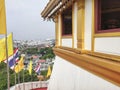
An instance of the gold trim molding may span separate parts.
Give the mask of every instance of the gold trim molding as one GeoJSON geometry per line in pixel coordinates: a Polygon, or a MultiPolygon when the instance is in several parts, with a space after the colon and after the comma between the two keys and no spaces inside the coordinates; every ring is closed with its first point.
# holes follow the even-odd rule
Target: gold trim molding
{"type": "Polygon", "coordinates": [[[113,32],[111,33],[103,33],[95,34],[94,37],[119,37],[120,36],[120,32],[113,32]]]}
{"type": "MultiPolygon", "coordinates": [[[[108,54],[96,53],[92,52],[92,53],[91,55],[90,51],[84,51],[84,54],[83,52],[82,54],[83,51],[79,50],[71,49],[73,48],[61,47],[57,47],[59,48],[54,48],[54,53],[58,56],[59,56],[68,61],[82,68],[87,70],[87,71],[91,72],[96,75],[102,77],[102,78],[111,82],[114,84],[118,85],[119,87],[120,85],[120,61],[119,61],[120,59],[119,57],[118,59],[117,55],[116,58],[113,58],[111,60],[111,56],[109,59],[107,55],[108,54]],[[101,55],[104,55],[104,57],[101,57],[101,55]],[[75,51],[79,51],[80,52],[75,52],[75,51]],[[107,58],[105,58],[106,56],[107,58]],[[116,59],[118,60],[115,60],[116,59]]],[[[114,57],[114,55],[112,56],[114,57]]]]}
{"type": "Polygon", "coordinates": [[[72,35],[62,35],[62,39],[71,38],[72,38],[72,35]]]}
{"type": "Polygon", "coordinates": [[[106,59],[110,59],[111,60],[120,62],[120,56],[108,54],[98,52],[86,51],[86,54],[93,56],[102,58],[106,59]]]}

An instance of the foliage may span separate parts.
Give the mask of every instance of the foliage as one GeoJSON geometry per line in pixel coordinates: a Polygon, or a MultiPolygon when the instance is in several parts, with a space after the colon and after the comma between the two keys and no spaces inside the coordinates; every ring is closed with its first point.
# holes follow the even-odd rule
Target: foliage
{"type": "Polygon", "coordinates": [[[47,74],[47,70],[43,70],[45,71],[41,71],[41,75],[46,76],[47,74]]]}
{"type": "MultiPolygon", "coordinates": [[[[23,83],[23,81],[25,82],[34,81],[38,81],[37,75],[33,70],[32,73],[33,71],[32,75],[29,75],[29,74],[28,70],[22,70],[19,74],[14,74],[16,73],[14,71],[10,69],[9,71],[10,75],[9,78],[10,76],[10,86],[16,85],[15,84],[15,75],[16,75],[16,83],[23,83]],[[23,79],[24,76],[24,80],[23,79]],[[23,74],[24,72],[24,75],[23,74]]],[[[23,52],[27,52],[27,54],[36,54],[41,55],[43,56],[39,59],[46,59],[44,60],[48,59],[53,60],[51,59],[55,58],[55,54],[53,52],[52,47],[47,47],[45,48],[41,48],[38,52],[38,49],[36,48],[29,48],[23,51],[23,52]]],[[[1,62],[0,65],[0,90],[5,90],[7,87],[7,69],[6,71],[7,67],[6,64],[3,62],[1,62]]],[[[47,70],[43,71],[41,71],[41,75],[46,76],[47,72],[47,70]]]]}
{"type": "Polygon", "coordinates": [[[55,59],[55,54],[53,52],[52,47],[48,47],[40,49],[40,54],[41,52],[42,56],[40,59],[51,59],[51,61],[54,57],[55,59]]]}
{"type": "MultiPolygon", "coordinates": [[[[50,77],[47,78],[47,76],[46,78],[48,70],[43,70],[45,71],[41,71],[41,75],[43,75],[44,76],[47,81],[50,77]]],[[[50,67],[52,72],[53,66],[52,64],[50,67]]]]}
{"type": "Polygon", "coordinates": [[[7,73],[5,69],[6,69],[6,64],[2,62],[0,65],[0,90],[2,90],[6,89],[7,85],[7,84],[6,81],[7,83],[7,79],[6,76],[7,78],[7,73]],[[3,67],[4,67],[4,68],[3,69],[3,67]]]}
{"type": "MultiPolygon", "coordinates": [[[[9,71],[10,75],[10,86],[16,85],[15,84],[15,74],[16,76],[16,83],[18,83],[18,75],[19,77],[20,83],[23,83],[23,72],[24,74],[24,82],[28,82],[32,80],[33,81],[38,81],[37,74],[33,71],[32,75],[29,75],[29,74],[28,70],[23,70],[18,74],[20,75],[16,74],[15,73],[14,71],[10,69],[9,71]],[[31,80],[31,78],[32,78],[32,79],[31,80]]],[[[5,90],[7,87],[7,72],[6,67],[7,67],[5,63],[3,62],[1,63],[0,64],[0,71],[1,69],[0,74],[0,90],[5,90]]]]}
{"type": "Polygon", "coordinates": [[[36,48],[28,48],[24,51],[28,54],[34,54],[41,55],[43,56],[39,58],[41,59],[46,59],[44,60],[49,59],[51,59],[51,61],[54,57],[55,59],[55,54],[53,52],[52,47],[44,47],[46,48],[41,48],[38,52],[38,49],[36,48]]]}
{"type": "Polygon", "coordinates": [[[38,49],[36,48],[28,48],[28,50],[27,48],[25,52],[27,52],[27,54],[37,54],[38,53],[38,49]]]}

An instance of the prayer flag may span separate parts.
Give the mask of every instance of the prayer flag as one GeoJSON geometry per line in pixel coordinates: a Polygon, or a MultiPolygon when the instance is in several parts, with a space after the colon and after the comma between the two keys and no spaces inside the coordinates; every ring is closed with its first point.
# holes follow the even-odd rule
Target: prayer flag
{"type": "Polygon", "coordinates": [[[32,73],[32,61],[30,60],[29,66],[28,71],[29,69],[29,75],[33,74],[32,73]]]}
{"type": "Polygon", "coordinates": [[[18,53],[18,48],[14,50],[14,54],[12,56],[8,58],[9,66],[11,69],[14,69],[15,65],[19,58],[18,53]]]}
{"type": "Polygon", "coordinates": [[[5,8],[5,0],[0,0],[0,34],[6,34],[6,21],[5,8]]]}
{"type": "Polygon", "coordinates": [[[47,76],[45,77],[49,77],[51,74],[51,69],[49,64],[48,69],[47,76]]]}
{"type": "MultiPolygon", "coordinates": [[[[1,40],[0,38],[0,62],[6,60],[6,40],[5,42],[6,38],[2,38],[1,40]]],[[[13,46],[12,33],[8,35],[7,38],[7,45],[8,57],[12,56],[13,54],[13,46]]]]}
{"type": "Polygon", "coordinates": [[[24,56],[21,56],[20,60],[19,60],[17,65],[15,67],[15,72],[17,73],[21,71],[24,67],[24,56]]]}
{"type": "Polygon", "coordinates": [[[34,69],[37,74],[40,74],[40,64],[39,64],[34,68],[36,69],[34,69]]]}

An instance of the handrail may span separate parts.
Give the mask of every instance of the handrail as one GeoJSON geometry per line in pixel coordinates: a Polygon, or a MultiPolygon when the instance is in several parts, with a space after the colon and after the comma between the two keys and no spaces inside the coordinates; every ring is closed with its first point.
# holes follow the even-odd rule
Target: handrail
{"type": "Polygon", "coordinates": [[[41,88],[49,86],[48,85],[48,81],[38,81],[34,82],[28,82],[17,84],[16,85],[11,87],[10,90],[29,90],[37,88],[41,88]]]}

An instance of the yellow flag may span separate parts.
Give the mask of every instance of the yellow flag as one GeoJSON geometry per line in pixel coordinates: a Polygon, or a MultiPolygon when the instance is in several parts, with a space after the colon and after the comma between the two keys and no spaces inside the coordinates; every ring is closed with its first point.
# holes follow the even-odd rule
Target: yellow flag
{"type": "Polygon", "coordinates": [[[14,55],[13,54],[13,38],[12,40],[13,36],[12,33],[8,35],[7,40],[8,52],[8,56],[14,55]]]}
{"type": "Polygon", "coordinates": [[[49,77],[51,74],[51,69],[49,64],[48,69],[47,76],[45,77],[49,77]]]}
{"type": "Polygon", "coordinates": [[[5,0],[0,0],[0,34],[6,34],[6,21],[5,8],[5,0]]]}
{"type": "Polygon", "coordinates": [[[6,48],[5,43],[5,39],[0,39],[0,62],[3,61],[6,55],[6,49],[5,46],[6,48]]]}
{"type": "Polygon", "coordinates": [[[24,56],[21,56],[21,58],[18,62],[18,63],[15,67],[15,72],[17,73],[21,71],[24,67],[24,56]]]}
{"type": "MultiPolygon", "coordinates": [[[[2,38],[1,40],[0,38],[0,62],[6,59],[6,41],[5,40],[6,38],[2,38]]],[[[8,57],[12,55],[13,55],[13,46],[12,33],[7,36],[7,44],[8,53],[8,57]]]]}
{"type": "Polygon", "coordinates": [[[30,60],[29,66],[28,71],[29,69],[29,75],[33,74],[32,73],[32,61],[30,60]]]}
{"type": "Polygon", "coordinates": [[[17,74],[19,71],[19,65],[16,65],[14,69],[17,74]]]}

